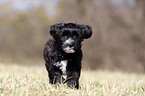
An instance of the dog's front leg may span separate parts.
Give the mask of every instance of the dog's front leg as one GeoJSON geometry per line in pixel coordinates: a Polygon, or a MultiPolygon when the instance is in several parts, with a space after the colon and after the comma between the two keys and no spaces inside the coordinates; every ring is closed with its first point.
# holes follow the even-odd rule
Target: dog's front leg
{"type": "Polygon", "coordinates": [[[54,65],[50,63],[46,63],[45,66],[46,64],[46,68],[48,72],[49,82],[51,84],[61,83],[65,80],[61,74],[60,70],[55,66],[54,65]]]}
{"type": "Polygon", "coordinates": [[[68,71],[67,74],[67,79],[66,77],[67,82],[66,80],[68,86],[72,88],[74,88],[78,89],[79,87],[79,80],[80,74],[80,70],[76,71],[68,71]]]}

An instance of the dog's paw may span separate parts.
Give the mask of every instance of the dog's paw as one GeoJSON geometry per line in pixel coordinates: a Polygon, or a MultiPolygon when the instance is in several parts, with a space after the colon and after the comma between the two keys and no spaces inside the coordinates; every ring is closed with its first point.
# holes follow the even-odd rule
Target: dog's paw
{"type": "Polygon", "coordinates": [[[79,88],[78,81],[74,80],[70,80],[67,84],[70,88],[74,88],[78,89],[79,88]]]}

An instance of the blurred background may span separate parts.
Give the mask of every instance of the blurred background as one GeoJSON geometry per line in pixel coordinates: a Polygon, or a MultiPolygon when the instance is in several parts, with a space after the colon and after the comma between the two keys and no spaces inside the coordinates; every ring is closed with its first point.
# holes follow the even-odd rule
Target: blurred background
{"type": "Polygon", "coordinates": [[[28,65],[44,65],[43,54],[42,56],[43,49],[45,44],[51,37],[49,33],[49,26],[56,23],[65,22],[71,22],[83,24],[87,24],[92,26],[93,32],[93,37],[83,42],[83,51],[84,55],[83,62],[83,69],[98,70],[108,70],[112,71],[117,70],[121,71],[130,72],[145,73],[145,0],[0,0],[0,62],[4,62],[4,64],[10,64],[12,63],[28,65]]]}

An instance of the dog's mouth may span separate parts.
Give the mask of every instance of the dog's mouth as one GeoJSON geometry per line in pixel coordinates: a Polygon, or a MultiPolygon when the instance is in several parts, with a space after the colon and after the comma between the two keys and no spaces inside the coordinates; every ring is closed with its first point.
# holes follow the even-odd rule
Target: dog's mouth
{"type": "Polygon", "coordinates": [[[68,47],[63,48],[63,50],[67,53],[74,53],[75,52],[74,49],[68,46],[68,47]]]}

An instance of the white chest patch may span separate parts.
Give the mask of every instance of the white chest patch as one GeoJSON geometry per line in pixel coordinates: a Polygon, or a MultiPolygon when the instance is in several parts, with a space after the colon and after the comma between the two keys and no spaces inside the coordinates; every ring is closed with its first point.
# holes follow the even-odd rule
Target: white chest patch
{"type": "Polygon", "coordinates": [[[67,60],[62,60],[64,61],[56,62],[54,65],[56,66],[61,70],[63,74],[66,74],[66,72],[67,60]]]}

